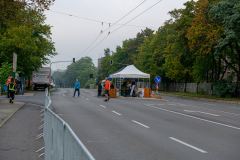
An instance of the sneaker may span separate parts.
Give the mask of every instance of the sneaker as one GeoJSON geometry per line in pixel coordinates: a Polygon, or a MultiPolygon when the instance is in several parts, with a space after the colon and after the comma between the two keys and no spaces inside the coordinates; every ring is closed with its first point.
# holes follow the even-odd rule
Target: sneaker
{"type": "Polygon", "coordinates": [[[14,102],[14,100],[12,100],[12,105],[14,102]]]}
{"type": "Polygon", "coordinates": [[[104,101],[108,101],[106,98],[104,101]]]}

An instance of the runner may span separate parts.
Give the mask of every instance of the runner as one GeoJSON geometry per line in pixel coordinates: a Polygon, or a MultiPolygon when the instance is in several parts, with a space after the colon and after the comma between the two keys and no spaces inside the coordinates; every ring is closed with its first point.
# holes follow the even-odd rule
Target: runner
{"type": "Polygon", "coordinates": [[[75,89],[73,97],[75,97],[75,94],[77,90],[78,92],[78,98],[80,94],[80,93],[79,89],[80,91],[80,81],[79,83],[77,78],[75,84],[75,89]]]}
{"type": "Polygon", "coordinates": [[[106,101],[110,100],[109,94],[110,84],[106,76],[105,79],[105,88],[103,89],[105,89],[104,93],[106,98],[104,101],[106,101]]]}

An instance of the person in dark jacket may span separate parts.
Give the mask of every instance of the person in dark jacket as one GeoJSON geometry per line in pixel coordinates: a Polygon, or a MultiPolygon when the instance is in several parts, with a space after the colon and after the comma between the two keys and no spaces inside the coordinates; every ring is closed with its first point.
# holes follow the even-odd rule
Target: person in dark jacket
{"type": "Polygon", "coordinates": [[[101,96],[102,88],[102,82],[100,81],[98,85],[98,96],[101,96]]]}
{"type": "Polygon", "coordinates": [[[9,103],[14,103],[14,94],[16,93],[16,89],[15,80],[14,78],[11,78],[11,81],[8,85],[8,90],[10,95],[9,99],[9,103]]]}
{"type": "Polygon", "coordinates": [[[110,89],[114,89],[114,85],[112,81],[110,81],[110,89]]]}

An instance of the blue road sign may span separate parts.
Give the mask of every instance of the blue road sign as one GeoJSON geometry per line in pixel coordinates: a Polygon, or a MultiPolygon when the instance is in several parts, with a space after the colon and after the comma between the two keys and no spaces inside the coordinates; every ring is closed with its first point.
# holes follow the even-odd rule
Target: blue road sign
{"type": "Polygon", "coordinates": [[[160,76],[156,76],[155,79],[155,80],[156,83],[160,83],[161,81],[161,77],[160,76]]]}

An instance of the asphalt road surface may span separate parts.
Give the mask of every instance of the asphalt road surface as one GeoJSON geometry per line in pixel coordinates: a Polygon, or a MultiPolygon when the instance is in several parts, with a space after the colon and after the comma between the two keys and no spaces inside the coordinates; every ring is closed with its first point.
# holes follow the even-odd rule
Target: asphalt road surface
{"type": "Polygon", "coordinates": [[[97,160],[240,160],[240,109],[239,105],[211,102],[170,97],[162,97],[170,102],[142,100],[129,100],[112,98],[107,102],[103,102],[104,98],[95,96],[97,95],[96,90],[88,90],[80,89],[81,96],[73,98],[73,89],[58,89],[60,90],[51,94],[54,111],[70,125],[73,130],[83,143],[97,160]]]}

